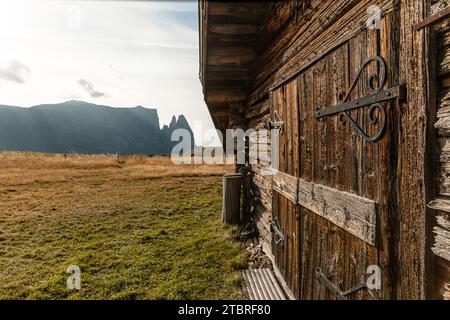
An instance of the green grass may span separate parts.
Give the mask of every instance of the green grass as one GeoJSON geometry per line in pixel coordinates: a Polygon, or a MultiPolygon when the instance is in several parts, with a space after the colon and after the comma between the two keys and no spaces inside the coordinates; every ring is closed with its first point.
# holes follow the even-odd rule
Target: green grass
{"type": "Polygon", "coordinates": [[[146,178],[139,177],[111,179],[111,175],[97,175],[91,178],[53,182],[39,182],[15,186],[13,192],[5,190],[2,196],[4,201],[0,206],[3,212],[0,218],[0,299],[239,299],[244,298],[240,285],[238,269],[245,267],[245,260],[241,245],[233,240],[234,229],[223,227],[220,219],[221,203],[221,176],[146,178]],[[67,275],[66,270],[71,263],[81,268],[81,290],[69,291],[66,286],[67,275]]]}

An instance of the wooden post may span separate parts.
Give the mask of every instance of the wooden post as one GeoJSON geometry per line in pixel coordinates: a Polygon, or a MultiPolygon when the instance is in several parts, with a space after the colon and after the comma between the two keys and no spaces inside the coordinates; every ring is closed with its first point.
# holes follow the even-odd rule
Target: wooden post
{"type": "Polygon", "coordinates": [[[242,175],[234,173],[232,174],[226,174],[223,178],[223,198],[222,219],[225,224],[239,224],[240,220],[240,201],[241,185],[241,181],[242,175]]]}

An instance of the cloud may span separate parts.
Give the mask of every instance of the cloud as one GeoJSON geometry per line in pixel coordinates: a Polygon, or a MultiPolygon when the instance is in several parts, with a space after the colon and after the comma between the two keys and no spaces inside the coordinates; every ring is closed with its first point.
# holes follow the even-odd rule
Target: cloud
{"type": "Polygon", "coordinates": [[[20,84],[24,84],[29,75],[30,75],[31,71],[27,66],[20,62],[16,60],[11,60],[8,64],[4,66],[0,66],[0,79],[3,79],[9,81],[15,82],[20,84]]]}
{"type": "Polygon", "coordinates": [[[94,90],[94,85],[90,82],[84,79],[80,79],[79,81],[78,79],[78,84],[87,92],[88,92],[91,97],[93,98],[97,98],[102,97],[107,95],[105,93],[94,90]]]}

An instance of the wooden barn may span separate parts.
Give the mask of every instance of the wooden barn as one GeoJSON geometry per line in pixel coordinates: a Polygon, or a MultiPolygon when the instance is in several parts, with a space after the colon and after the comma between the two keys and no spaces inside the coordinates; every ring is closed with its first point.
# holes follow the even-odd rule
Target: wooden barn
{"type": "Polygon", "coordinates": [[[315,0],[224,2],[199,0],[200,53],[200,77],[207,106],[216,127],[222,131],[231,128],[277,129],[279,133],[279,172],[274,175],[261,174],[269,162],[262,159],[250,166],[251,216],[256,225],[266,254],[272,259],[277,276],[294,299],[450,299],[450,0],[315,0]],[[369,265],[381,268],[381,290],[371,290],[364,286],[369,265]]]}

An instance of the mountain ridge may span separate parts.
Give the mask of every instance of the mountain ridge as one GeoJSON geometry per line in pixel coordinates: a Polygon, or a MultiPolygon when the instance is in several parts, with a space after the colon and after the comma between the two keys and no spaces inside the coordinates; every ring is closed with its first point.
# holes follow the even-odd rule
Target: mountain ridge
{"type": "Polygon", "coordinates": [[[171,133],[176,128],[182,128],[188,130],[192,135],[192,130],[183,114],[175,117],[175,125],[160,127],[157,109],[138,106],[129,108],[123,107],[118,108],[104,105],[99,105],[77,100],[70,100],[62,103],[50,104],[42,104],[26,108],[14,106],[0,105],[0,150],[63,153],[73,152],[90,154],[105,153],[134,154],[145,154],[154,155],[170,153],[173,144],[170,140],[171,133]]]}

